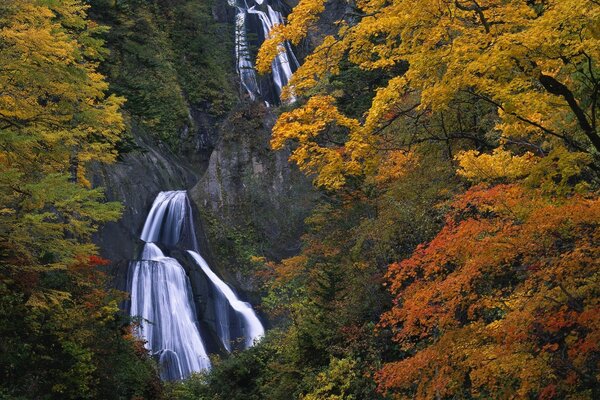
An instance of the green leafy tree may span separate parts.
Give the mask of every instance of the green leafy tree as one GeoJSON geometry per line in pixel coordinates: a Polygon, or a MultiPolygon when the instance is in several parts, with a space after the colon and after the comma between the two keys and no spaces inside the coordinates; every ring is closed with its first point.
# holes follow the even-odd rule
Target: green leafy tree
{"type": "Polygon", "coordinates": [[[96,269],[107,262],[95,256],[97,250],[90,240],[100,223],[119,218],[121,206],[117,203],[105,203],[101,189],[92,189],[86,178],[86,168],[92,162],[113,162],[117,154],[115,148],[124,126],[120,110],[124,99],[106,95],[108,84],[96,68],[106,52],[98,35],[106,30],[86,17],[87,6],[79,0],[16,0],[0,4],[0,330],[0,394],[1,398],[72,399],[154,397],[159,393],[155,369],[142,347],[127,331],[127,323],[119,315],[117,306],[120,296],[105,289],[107,279],[96,269]]]}

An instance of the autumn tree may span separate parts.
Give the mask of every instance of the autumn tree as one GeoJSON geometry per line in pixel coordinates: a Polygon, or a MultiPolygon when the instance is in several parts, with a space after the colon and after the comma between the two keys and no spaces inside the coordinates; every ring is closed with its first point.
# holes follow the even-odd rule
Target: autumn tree
{"type": "MultiPolygon", "coordinates": [[[[600,5],[594,1],[389,1],[359,1],[339,20],[334,34],[326,35],[295,74],[283,94],[297,99],[292,110],[281,113],[273,130],[272,146],[277,149],[291,144],[291,160],[312,177],[317,186],[336,193],[367,193],[379,207],[375,218],[365,217],[353,232],[371,246],[381,244],[385,255],[399,254],[386,275],[395,302],[379,323],[380,335],[392,334],[396,346],[377,375],[380,391],[393,398],[597,398],[598,346],[598,215],[596,171],[600,145],[597,116],[600,5]],[[431,208],[449,209],[441,232],[432,224],[434,238],[413,249],[407,235],[388,237],[401,231],[396,225],[408,224],[396,211],[414,189],[400,185],[408,171],[434,155],[461,165],[456,174],[471,188],[448,203],[431,204],[431,208]],[[343,79],[355,69],[376,75],[377,88],[360,96],[361,105],[367,95],[371,102],[362,115],[348,105],[343,79]],[[397,251],[407,243],[408,253],[397,251]]],[[[320,34],[319,26],[327,1],[301,0],[284,25],[275,27],[260,51],[257,67],[265,72],[284,39],[298,45],[309,33],[312,39],[320,34]]],[[[291,262],[280,269],[285,277],[299,265],[291,262]]],[[[438,187],[437,199],[453,192],[438,187]]],[[[340,209],[332,208],[327,216],[333,219],[340,209]]],[[[421,220],[431,224],[434,214],[421,220]]]]}
{"type": "Polygon", "coordinates": [[[404,354],[399,361],[388,362],[378,374],[380,389],[396,398],[426,399],[435,398],[595,398],[599,396],[597,374],[600,365],[598,283],[600,204],[586,181],[586,166],[590,161],[589,156],[557,150],[544,159],[535,160],[530,157],[512,157],[497,151],[494,156],[465,154],[460,157],[462,167],[460,173],[480,183],[455,199],[443,229],[430,243],[421,245],[410,258],[391,265],[388,271],[390,289],[395,297],[393,308],[382,316],[381,327],[390,329],[404,354]]]}
{"type": "Polygon", "coordinates": [[[96,270],[107,262],[95,256],[97,249],[91,242],[91,236],[102,222],[117,219],[120,213],[120,204],[104,202],[102,189],[92,189],[86,171],[91,162],[113,162],[116,156],[115,146],[124,127],[119,109],[124,99],[107,95],[108,83],[96,70],[105,53],[98,35],[105,30],[86,17],[87,6],[80,0],[17,0],[1,2],[0,7],[0,329],[0,398],[117,398],[157,394],[154,367],[136,340],[125,331],[127,323],[118,313],[119,294],[105,290],[106,278],[96,270]]]}
{"type": "Polygon", "coordinates": [[[3,3],[0,7],[0,43],[2,55],[0,59],[0,130],[2,134],[0,145],[0,204],[2,204],[0,240],[5,262],[15,265],[63,264],[83,255],[87,256],[93,253],[93,247],[82,243],[87,240],[98,222],[116,218],[118,214],[118,205],[101,203],[102,194],[98,189],[88,190],[89,183],[86,178],[86,166],[93,161],[111,162],[116,158],[115,145],[123,128],[122,117],[118,111],[123,99],[105,95],[108,85],[95,69],[103,54],[102,41],[95,36],[104,29],[85,18],[85,7],[78,0],[69,0],[54,2],[20,0],[3,3]]]}
{"type": "MultiPolygon", "coordinates": [[[[298,144],[291,158],[304,170],[315,174],[318,185],[333,187],[342,186],[347,177],[368,172],[386,148],[403,148],[412,143],[425,140],[466,139],[481,146],[485,140],[524,144],[537,153],[547,152],[558,142],[573,150],[597,153],[600,149],[600,139],[597,123],[599,80],[600,39],[597,27],[600,23],[600,6],[594,0],[512,1],[391,1],[367,0],[355,2],[355,9],[339,21],[336,34],[324,36],[321,44],[308,57],[287,86],[286,93],[301,99],[296,109],[281,115],[274,130],[273,145],[276,149],[291,141],[298,144]],[[326,83],[344,71],[340,68],[346,61],[366,71],[383,71],[390,77],[375,93],[370,107],[364,115],[350,119],[339,110],[338,100],[344,94],[326,83]],[[478,120],[472,123],[474,114],[478,120]]],[[[314,31],[327,2],[320,0],[303,0],[293,11],[285,25],[275,27],[261,49],[257,66],[265,72],[283,40],[298,44],[309,32],[314,31]]]]}

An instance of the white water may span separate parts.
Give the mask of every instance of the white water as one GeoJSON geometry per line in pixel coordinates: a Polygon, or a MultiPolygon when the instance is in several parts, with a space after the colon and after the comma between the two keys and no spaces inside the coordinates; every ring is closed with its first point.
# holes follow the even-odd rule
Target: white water
{"type": "MultiPolygon", "coordinates": [[[[251,346],[264,335],[264,328],[249,303],[239,300],[231,288],[214,273],[201,255],[188,249],[188,252],[227,301],[230,307],[242,318],[242,336],[246,348],[251,346]]],[[[226,346],[229,351],[231,347],[226,346]]]]}
{"type": "Polygon", "coordinates": [[[210,367],[210,363],[197,327],[190,283],[184,270],[177,260],[165,256],[155,244],[147,243],[142,252],[142,260],[132,263],[131,309],[130,314],[141,318],[138,334],[146,340],[146,348],[153,354],[160,355],[161,377],[169,380],[185,378],[195,371],[201,371],[210,367]]]}
{"type": "Polygon", "coordinates": [[[190,204],[185,191],[171,191],[158,193],[146,220],[140,237],[146,242],[138,261],[131,262],[129,276],[131,296],[130,315],[141,318],[137,334],[146,340],[146,348],[159,359],[162,379],[173,380],[186,378],[193,372],[210,368],[210,362],[198,326],[190,282],[183,267],[175,258],[167,257],[155,242],[170,248],[177,247],[186,249],[209,281],[214,291],[212,304],[216,319],[216,332],[226,350],[231,351],[231,341],[244,340],[244,349],[249,347],[264,334],[264,329],[250,305],[239,300],[231,288],[214,273],[198,252],[190,204]],[[230,321],[235,323],[232,328],[230,321]]]}
{"type": "Polygon", "coordinates": [[[140,258],[142,260],[157,260],[157,259],[165,257],[163,253],[158,246],[157,246],[153,243],[146,243],[142,251],[140,258]]]}
{"type": "Polygon", "coordinates": [[[168,191],[166,192],[160,192],[155,199],[142,230],[141,239],[146,242],[162,243],[168,245],[176,245],[182,239],[188,239],[194,247],[197,243],[195,235],[191,213],[186,212],[190,209],[190,204],[185,191],[168,191]]]}
{"type": "MultiPolygon", "coordinates": [[[[250,32],[248,21],[248,15],[256,15],[262,29],[262,34],[266,39],[274,26],[285,23],[282,14],[273,8],[268,0],[230,0],[229,5],[236,7],[236,39],[235,43],[238,75],[240,76],[241,85],[253,100],[266,93],[261,93],[253,63],[250,56],[250,51],[248,43],[248,33],[255,34],[259,32],[250,32]]],[[[285,42],[281,50],[273,61],[270,77],[275,88],[277,97],[281,95],[282,89],[289,81],[294,69],[299,67],[298,62],[289,43],[285,42]]]]}
{"type": "Polygon", "coordinates": [[[246,12],[238,12],[236,15],[236,34],[235,51],[237,63],[237,70],[240,77],[241,84],[252,100],[256,100],[256,96],[260,94],[260,90],[257,81],[256,73],[251,58],[247,41],[246,32],[246,12]]]}

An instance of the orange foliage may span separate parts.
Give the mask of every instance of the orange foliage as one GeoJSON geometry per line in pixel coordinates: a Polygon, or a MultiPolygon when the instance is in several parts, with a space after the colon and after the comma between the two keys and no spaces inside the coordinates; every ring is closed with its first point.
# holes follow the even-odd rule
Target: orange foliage
{"type": "Polygon", "coordinates": [[[409,259],[391,265],[387,275],[392,293],[395,297],[394,307],[381,318],[381,327],[391,329],[395,340],[406,355],[402,360],[385,364],[377,376],[381,390],[400,398],[430,399],[456,396],[474,398],[565,398],[574,393],[584,394],[584,398],[593,398],[598,386],[597,373],[600,362],[600,276],[600,199],[575,196],[560,200],[544,197],[540,191],[512,184],[489,187],[482,185],[474,187],[456,199],[442,231],[427,245],[421,245],[409,259]]]}

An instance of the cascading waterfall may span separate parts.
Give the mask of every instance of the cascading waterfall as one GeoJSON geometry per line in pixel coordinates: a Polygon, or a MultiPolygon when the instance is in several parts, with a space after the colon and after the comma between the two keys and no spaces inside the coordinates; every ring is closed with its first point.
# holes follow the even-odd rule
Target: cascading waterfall
{"type": "Polygon", "coordinates": [[[129,273],[129,284],[131,295],[130,315],[141,319],[136,333],[147,341],[145,346],[159,361],[162,379],[173,380],[186,378],[192,373],[210,368],[210,363],[200,331],[189,278],[178,260],[165,255],[157,243],[168,249],[183,248],[187,251],[210,283],[214,299],[213,304],[216,321],[216,332],[226,350],[231,351],[231,341],[243,341],[243,347],[247,348],[264,334],[264,329],[250,305],[239,300],[231,288],[216,275],[199,253],[189,200],[185,191],[167,191],[158,194],[149,213],[142,231],[141,239],[146,242],[138,260],[131,263],[129,273]]]}
{"type": "Polygon", "coordinates": [[[261,85],[257,77],[252,60],[249,36],[253,34],[257,36],[257,40],[254,44],[258,47],[268,36],[273,27],[284,22],[282,13],[276,10],[275,0],[229,0],[229,4],[236,8],[236,30],[235,41],[237,68],[242,86],[253,100],[259,97],[264,99],[269,106],[269,101],[278,102],[283,87],[288,83],[293,72],[299,65],[290,45],[287,41],[272,63],[272,70],[268,84],[261,85]],[[274,87],[275,93],[270,95],[271,90],[270,86],[274,87]]]}
{"type": "MultiPolygon", "coordinates": [[[[242,334],[241,336],[244,340],[244,347],[248,348],[253,345],[255,341],[264,335],[264,328],[254,312],[250,304],[239,300],[231,288],[224,282],[212,271],[207,263],[201,255],[194,251],[188,250],[188,253],[193,257],[197,264],[216,287],[218,291],[227,302],[231,309],[241,317],[242,321],[242,334]]],[[[230,345],[223,340],[225,347],[231,352],[230,345]]]]}
{"type": "Polygon", "coordinates": [[[141,239],[146,242],[159,242],[169,246],[174,246],[183,241],[185,245],[196,248],[197,242],[191,213],[189,211],[191,207],[185,191],[169,191],[165,192],[160,192],[157,196],[149,213],[142,230],[141,239]]]}
{"type": "Polygon", "coordinates": [[[196,317],[189,280],[183,268],[177,260],[165,256],[157,246],[152,243],[146,243],[140,260],[132,263],[131,307],[130,314],[141,318],[138,334],[146,340],[146,348],[153,354],[159,356],[160,371],[161,377],[166,380],[182,379],[194,372],[210,368],[210,362],[197,326],[196,317]]]}

